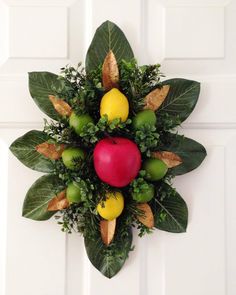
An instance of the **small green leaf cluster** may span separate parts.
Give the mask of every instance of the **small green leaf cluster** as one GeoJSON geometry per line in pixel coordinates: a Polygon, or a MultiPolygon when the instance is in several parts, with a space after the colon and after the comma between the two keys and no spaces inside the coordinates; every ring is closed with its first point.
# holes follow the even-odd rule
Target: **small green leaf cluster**
{"type": "Polygon", "coordinates": [[[144,192],[149,190],[150,188],[150,187],[147,181],[145,181],[143,177],[139,177],[137,178],[131,182],[130,187],[131,185],[132,192],[139,193],[144,193],[144,192]]]}
{"type": "Polygon", "coordinates": [[[62,80],[64,87],[61,87],[57,93],[58,97],[62,98],[69,103],[75,113],[79,115],[80,114],[88,113],[96,119],[98,118],[98,112],[99,108],[100,100],[104,93],[101,82],[101,67],[100,67],[86,74],[84,70],[85,69],[81,68],[81,64],[77,64],[79,65],[75,68],[69,65],[61,69],[61,75],[59,76],[59,80],[62,80]]]}
{"type": "Polygon", "coordinates": [[[88,207],[80,205],[75,204],[71,204],[70,207],[64,210],[60,211],[60,214],[56,215],[55,218],[57,219],[62,231],[67,233],[78,232],[84,235],[85,236],[92,238],[96,236],[97,236],[99,225],[99,219],[98,215],[94,214],[88,207]]]}
{"type": "Polygon", "coordinates": [[[109,123],[108,118],[106,114],[105,116],[103,116],[98,120],[97,124],[92,123],[88,123],[85,127],[84,125],[83,131],[80,136],[82,141],[88,144],[94,144],[105,136],[109,136],[109,134],[114,134],[119,135],[123,133],[129,133],[128,125],[130,125],[132,121],[129,118],[126,122],[122,122],[120,118],[115,119],[110,122],[109,123]]]}
{"type": "Polygon", "coordinates": [[[144,235],[153,233],[153,229],[148,228],[144,225],[142,223],[138,222],[137,228],[139,232],[138,235],[139,237],[143,237],[144,235]]]}
{"type": "Polygon", "coordinates": [[[143,127],[135,132],[134,139],[137,144],[139,147],[141,152],[145,154],[148,158],[149,157],[151,156],[151,152],[157,150],[160,143],[160,135],[157,131],[156,127],[155,126],[145,125],[143,127]]]}
{"type": "Polygon", "coordinates": [[[166,132],[170,131],[174,129],[181,124],[182,121],[178,115],[174,116],[172,116],[168,113],[162,112],[164,113],[157,113],[158,120],[157,121],[156,126],[157,130],[161,131],[162,132],[166,132]]]}
{"type": "Polygon", "coordinates": [[[72,129],[65,125],[68,125],[62,122],[51,121],[49,122],[48,120],[44,119],[44,133],[48,135],[51,141],[59,144],[61,143],[66,144],[70,144],[76,141],[76,138],[74,133],[72,129]]]}
{"type": "Polygon", "coordinates": [[[160,71],[160,64],[139,66],[135,58],[129,61],[124,61],[123,59],[119,65],[120,73],[121,78],[119,83],[122,90],[129,99],[130,107],[133,113],[134,114],[143,109],[144,103],[144,97],[154,89],[160,86],[160,80],[163,75],[160,71]]]}

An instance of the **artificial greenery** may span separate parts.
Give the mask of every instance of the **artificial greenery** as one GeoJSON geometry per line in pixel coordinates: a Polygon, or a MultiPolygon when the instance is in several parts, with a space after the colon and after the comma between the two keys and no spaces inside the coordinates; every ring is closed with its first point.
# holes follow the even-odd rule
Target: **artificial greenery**
{"type": "Polygon", "coordinates": [[[31,95],[41,110],[53,120],[48,119],[44,121],[44,131],[30,131],[12,143],[10,149],[17,158],[29,168],[50,174],[40,177],[28,191],[23,208],[23,216],[36,220],[45,220],[54,215],[63,232],[71,233],[78,232],[83,235],[88,256],[94,266],[106,276],[110,278],[120,270],[132,248],[132,228],[137,227],[140,236],[154,231],[141,221],[144,214],[132,197],[132,193],[147,193],[150,183],[155,189],[155,194],[149,204],[154,216],[154,227],[165,231],[177,233],[186,231],[188,216],[187,205],[171,184],[174,176],[186,173],[198,167],[206,156],[206,152],[203,146],[195,141],[178,134],[176,128],[188,117],[195,107],[198,97],[200,88],[198,82],[182,79],[174,79],[162,81],[163,77],[159,64],[139,66],[130,46],[122,31],[114,24],[108,21],[98,28],[87,53],[85,70],[80,63],[75,67],[68,65],[61,69],[60,76],[47,72],[35,72],[29,73],[29,87],[31,95]],[[100,224],[101,218],[97,211],[97,205],[101,200],[105,201],[107,192],[114,192],[114,187],[102,182],[95,172],[93,160],[93,151],[96,144],[103,138],[118,137],[126,137],[136,143],[141,153],[143,161],[153,157],[153,153],[165,151],[180,158],[179,164],[173,167],[169,167],[168,172],[162,179],[155,181],[148,181],[145,170],[141,170],[136,178],[128,185],[118,189],[125,197],[125,203],[123,212],[117,219],[116,229],[114,238],[108,246],[103,243],[100,233],[100,224]],[[119,118],[110,121],[107,115],[101,116],[99,111],[101,99],[106,92],[102,79],[103,71],[102,66],[105,56],[112,50],[116,58],[119,70],[119,89],[127,97],[129,104],[129,118],[124,122],[119,118]],[[166,98],[156,111],[157,123],[151,126],[146,124],[139,128],[133,128],[133,118],[145,108],[145,97],[156,89],[162,89],[164,85],[169,85],[170,89],[166,98]],[[85,151],[85,159],[74,159],[74,170],[66,168],[61,158],[55,159],[50,159],[37,151],[37,146],[46,142],[66,147],[79,147],[85,151]],[[70,125],[68,117],[60,114],[49,99],[52,94],[70,106],[76,115],[89,114],[93,120],[84,126],[82,132],[78,135],[70,125]],[[48,205],[59,193],[66,189],[70,182],[75,182],[80,186],[81,203],[71,203],[66,208],[48,212],[48,205]]]}

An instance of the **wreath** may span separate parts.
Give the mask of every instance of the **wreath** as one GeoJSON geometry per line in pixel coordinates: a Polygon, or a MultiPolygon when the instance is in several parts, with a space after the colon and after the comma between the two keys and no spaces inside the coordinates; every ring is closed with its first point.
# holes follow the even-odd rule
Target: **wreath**
{"type": "Polygon", "coordinates": [[[43,131],[32,130],[14,141],[10,147],[13,154],[27,167],[47,174],[41,177],[31,186],[26,195],[23,206],[23,216],[38,221],[49,219],[54,215],[63,232],[71,233],[75,231],[83,235],[87,254],[92,264],[106,277],[111,278],[121,269],[133,247],[132,242],[132,228],[136,227],[140,236],[151,233],[155,228],[169,232],[178,233],[187,231],[188,212],[186,203],[172,185],[172,181],[175,176],[184,174],[198,167],[206,156],[206,149],[196,141],[178,134],[176,129],[193,111],[199,97],[200,87],[199,82],[183,79],[171,79],[162,81],[163,76],[159,64],[139,66],[124,33],[112,22],[106,21],[96,31],[86,56],[85,68],[69,66],[62,68],[60,75],[47,72],[29,72],[29,91],[34,101],[43,112],[53,120],[45,120],[43,131]]]}

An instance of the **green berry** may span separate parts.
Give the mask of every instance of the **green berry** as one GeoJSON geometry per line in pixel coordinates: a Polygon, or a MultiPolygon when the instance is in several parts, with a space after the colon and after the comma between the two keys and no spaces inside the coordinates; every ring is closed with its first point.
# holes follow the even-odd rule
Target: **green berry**
{"type": "Polygon", "coordinates": [[[141,128],[146,125],[151,126],[149,127],[155,126],[156,122],[157,119],[154,111],[150,110],[144,110],[140,112],[133,118],[133,127],[136,131],[137,130],[141,128]]]}
{"type": "Polygon", "coordinates": [[[76,169],[76,162],[78,162],[78,160],[84,160],[85,158],[85,154],[83,150],[79,148],[73,147],[72,147],[64,150],[62,154],[62,160],[64,164],[67,168],[72,170],[76,169]]]}
{"type": "Polygon", "coordinates": [[[66,191],[66,196],[70,204],[71,203],[80,203],[81,201],[81,188],[79,184],[80,183],[78,183],[74,181],[70,183],[69,183],[67,188],[66,191]]]}
{"type": "Polygon", "coordinates": [[[80,135],[83,131],[84,127],[89,123],[93,123],[93,120],[88,114],[76,115],[73,111],[71,115],[70,114],[69,123],[70,127],[73,128],[76,133],[76,134],[80,135]]]}
{"type": "Polygon", "coordinates": [[[154,189],[154,185],[150,184],[147,184],[147,187],[142,189],[138,192],[132,192],[132,198],[136,201],[141,203],[145,202],[149,202],[154,196],[155,191],[154,189]]]}
{"type": "Polygon", "coordinates": [[[165,175],[167,173],[168,169],[167,165],[162,161],[158,159],[154,159],[152,158],[146,160],[143,165],[143,169],[145,170],[147,174],[146,178],[151,181],[156,181],[162,179],[165,175]]]}

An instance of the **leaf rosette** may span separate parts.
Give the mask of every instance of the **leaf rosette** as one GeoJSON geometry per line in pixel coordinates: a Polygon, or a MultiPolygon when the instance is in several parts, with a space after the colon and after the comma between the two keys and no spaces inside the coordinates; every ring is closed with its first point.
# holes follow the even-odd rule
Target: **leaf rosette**
{"type": "MultiPolygon", "coordinates": [[[[140,236],[152,232],[153,228],[174,233],[186,232],[188,220],[188,211],[186,203],[172,185],[172,179],[177,175],[182,175],[196,169],[206,157],[206,149],[199,143],[176,133],[176,129],[192,112],[198,100],[200,89],[199,82],[183,79],[172,79],[162,81],[163,77],[159,64],[139,66],[135,59],[130,45],[121,29],[111,22],[107,21],[97,29],[86,56],[85,69],[68,66],[62,69],[60,75],[47,72],[29,72],[29,88],[31,96],[40,109],[54,121],[45,121],[44,131],[32,130],[13,142],[9,150],[27,167],[48,174],[41,177],[32,185],[27,194],[23,206],[23,216],[35,220],[47,220],[54,215],[64,231],[70,233],[74,231],[82,233],[88,257],[94,266],[106,277],[111,278],[122,268],[132,248],[132,227],[137,226],[140,236]],[[112,138],[122,137],[136,144],[144,164],[134,179],[127,185],[117,188],[101,180],[95,169],[93,153],[95,145],[104,138],[112,138]],[[119,94],[114,102],[117,114],[123,112],[122,106],[128,105],[128,118],[120,116],[110,119],[110,113],[101,116],[100,104],[105,94],[115,88],[119,94]],[[112,220],[106,220],[99,215],[97,208],[98,204],[107,204],[107,195],[111,196],[117,190],[120,196],[119,211],[110,208],[109,216],[113,216],[112,220]]],[[[117,203],[117,199],[110,200],[110,204],[117,203]]]]}

